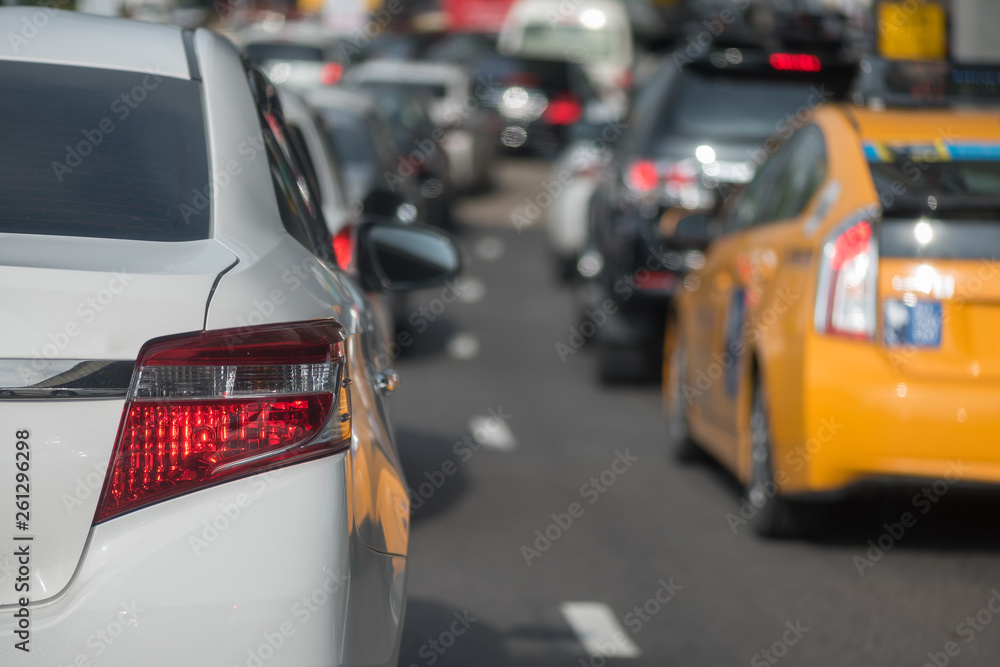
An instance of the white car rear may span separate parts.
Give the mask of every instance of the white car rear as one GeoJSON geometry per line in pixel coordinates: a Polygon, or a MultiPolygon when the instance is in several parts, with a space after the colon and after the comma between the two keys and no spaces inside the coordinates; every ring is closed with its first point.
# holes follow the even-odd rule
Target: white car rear
{"type": "Polygon", "coordinates": [[[210,32],[29,8],[0,8],[0,30],[14,34],[39,15],[47,21],[30,39],[0,43],[0,142],[5,146],[0,195],[0,301],[7,325],[0,339],[0,629],[0,665],[261,665],[395,665],[405,604],[408,498],[382,400],[397,380],[379,353],[379,334],[363,291],[378,286],[389,290],[434,282],[457,270],[457,254],[445,237],[423,230],[371,224],[361,230],[352,262],[361,285],[335,264],[330,239],[295,160],[275,92],[261,75],[246,70],[229,42],[210,32]]]}
{"type": "Polygon", "coordinates": [[[631,30],[626,11],[620,3],[603,0],[517,0],[508,11],[498,39],[498,50],[505,54],[568,60],[579,63],[584,69],[594,85],[610,102],[621,103],[631,82],[631,71],[634,61],[634,50],[631,30]]]}

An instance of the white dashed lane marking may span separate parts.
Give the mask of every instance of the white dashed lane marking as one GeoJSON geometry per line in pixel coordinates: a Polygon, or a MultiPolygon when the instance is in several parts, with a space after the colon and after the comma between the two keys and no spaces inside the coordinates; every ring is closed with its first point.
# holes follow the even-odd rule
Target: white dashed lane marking
{"type": "Polygon", "coordinates": [[[506,423],[494,416],[475,416],[470,419],[469,424],[470,432],[477,443],[487,448],[505,451],[511,451],[516,448],[517,444],[516,438],[506,423]]]}
{"type": "Polygon", "coordinates": [[[473,248],[474,255],[479,259],[485,261],[495,261],[502,257],[506,249],[504,241],[498,237],[494,236],[485,236],[477,241],[473,248]]]}
{"type": "Polygon", "coordinates": [[[560,611],[589,655],[596,656],[622,658],[634,658],[640,655],[641,651],[621,625],[609,605],[599,602],[565,602],[560,607],[560,611]]]}

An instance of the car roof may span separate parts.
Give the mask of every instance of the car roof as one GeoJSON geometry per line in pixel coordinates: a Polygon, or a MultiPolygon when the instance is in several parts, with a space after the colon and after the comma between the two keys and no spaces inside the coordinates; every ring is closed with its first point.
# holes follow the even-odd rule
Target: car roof
{"type": "Polygon", "coordinates": [[[0,31],[7,35],[0,42],[0,60],[35,62],[116,70],[154,73],[189,80],[191,75],[182,29],[176,26],[102,17],[70,11],[26,6],[0,8],[0,31]],[[36,28],[28,38],[26,26],[36,28]]]}
{"type": "Polygon", "coordinates": [[[841,110],[853,126],[862,141],[895,143],[912,141],[925,143],[937,141],[1000,141],[1000,114],[980,111],[935,110],[902,109],[876,110],[867,108],[851,107],[844,105],[841,110]]]}
{"type": "Polygon", "coordinates": [[[366,94],[359,92],[327,87],[328,88],[316,88],[304,92],[305,101],[311,106],[318,108],[328,108],[345,109],[366,115],[372,114],[375,109],[373,100],[366,94]]]}
{"type": "Polygon", "coordinates": [[[347,74],[347,78],[399,81],[410,81],[414,80],[442,82],[451,82],[465,78],[466,74],[460,66],[447,63],[433,62],[418,62],[394,60],[375,60],[362,63],[352,68],[347,74]]]}

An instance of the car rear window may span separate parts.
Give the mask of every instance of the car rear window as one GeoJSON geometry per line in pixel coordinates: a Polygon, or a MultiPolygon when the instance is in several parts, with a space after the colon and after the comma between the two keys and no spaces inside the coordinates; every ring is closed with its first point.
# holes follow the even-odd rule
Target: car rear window
{"type": "Polygon", "coordinates": [[[984,161],[930,162],[914,160],[912,156],[924,154],[918,146],[903,150],[886,149],[896,157],[894,161],[869,163],[874,183],[884,214],[880,234],[880,253],[887,257],[952,259],[976,259],[993,258],[1000,254],[1000,162],[984,161]]]}
{"type": "Polygon", "coordinates": [[[810,83],[724,76],[704,76],[689,70],[683,73],[675,88],[671,91],[668,106],[660,116],[653,134],[654,140],[671,134],[696,138],[708,137],[723,139],[763,141],[776,132],[789,115],[817,101],[810,83]]]}
{"type": "Polygon", "coordinates": [[[325,60],[323,50],[318,47],[306,45],[282,43],[251,43],[245,47],[244,52],[249,59],[255,63],[262,64],[268,61],[280,60],[289,61],[306,61],[321,62],[325,60]]]}
{"type": "Polygon", "coordinates": [[[206,141],[199,83],[152,74],[35,63],[6,62],[0,70],[0,140],[4,158],[0,163],[0,233],[54,235],[156,241],[190,241],[209,237],[210,199],[206,141]]]}
{"type": "Polygon", "coordinates": [[[334,152],[338,160],[345,165],[377,166],[379,162],[378,151],[373,139],[371,131],[364,118],[347,111],[338,109],[324,109],[320,113],[322,123],[334,152]]]}

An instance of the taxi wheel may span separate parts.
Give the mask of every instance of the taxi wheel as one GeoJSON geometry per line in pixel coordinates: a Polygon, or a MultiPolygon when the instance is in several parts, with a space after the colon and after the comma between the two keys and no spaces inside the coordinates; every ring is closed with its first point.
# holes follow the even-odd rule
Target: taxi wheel
{"type": "Polygon", "coordinates": [[[686,356],[678,325],[675,318],[668,319],[665,336],[663,365],[664,409],[667,421],[667,438],[669,449],[677,460],[684,462],[696,461],[704,459],[704,451],[691,439],[686,412],[686,402],[684,396],[684,379],[683,372],[686,356]]]}
{"type": "Polygon", "coordinates": [[[809,505],[792,501],[780,495],[773,474],[771,439],[767,411],[767,397],[758,378],[754,384],[751,414],[751,457],[750,476],[746,488],[746,499],[754,510],[750,523],[759,536],[771,538],[804,537],[811,533],[818,524],[814,508],[809,505]]]}

